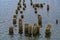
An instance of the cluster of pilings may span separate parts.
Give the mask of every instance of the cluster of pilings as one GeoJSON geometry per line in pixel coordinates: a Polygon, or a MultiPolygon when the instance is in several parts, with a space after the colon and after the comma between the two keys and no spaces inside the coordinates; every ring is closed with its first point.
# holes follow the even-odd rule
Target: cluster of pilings
{"type": "MultiPolygon", "coordinates": [[[[40,29],[42,26],[42,15],[38,14],[38,24],[35,23],[34,26],[29,25],[29,23],[25,23],[24,26],[24,30],[25,28],[24,32],[26,36],[33,36],[31,35],[36,36],[40,34],[40,29]]],[[[23,32],[23,23],[22,19],[24,18],[23,11],[21,10],[20,9],[21,7],[22,9],[21,0],[19,0],[17,8],[15,12],[16,14],[15,15],[13,15],[13,24],[16,24],[17,22],[17,15],[16,15],[17,13],[18,15],[18,11],[20,10],[20,11],[21,17],[20,15],[21,18],[19,20],[19,24],[18,22],[19,26],[18,28],[19,32],[17,33],[22,34],[23,32]]],[[[32,5],[35,11],[36,14],[37,12],[37,8],[40,8],[38,7],[43,8],[43,4],[42,3],[40,4],[33,4],[32,0],[30,0],[31,7],[32,5]]],[[[50,32],[51,28],[51,24],[48,24],[45,31],[45,36],[47,37],[51,35],[51,30],[50,32]]],[[[9,34],[12,35],[14,34],[14,30],[13,26],[10,26],[9,29],[9,34]]],[[[23,0],[23,10],[27,9],[26,8],[26,5],[25,0],[23,0]]],[[[50,7],[51,6],[47,5],[47,11],[49,11],[50,7]]],[[[56,24],[58,24],[58,19],[56,19],[56,24]]]]}
{"type": "Polygon", "coordinates": [[[25,25],[25,35],[28,36],[33,36],[31,35],[36,36],[40,34],[40,32],[39,34],[40,28],[40,26],[35,23],[33,27],[27,23],[25,25]]]}
{"type": "Polygon", "coordinates": [[[25,0],[23,0],[23,10],[25,10],[27,6],[26,5],[25,0]]]}
{"type": "MultiPolygon", "coordinates": [[[[43,5],[45,5],[45,3],[42,3],[38,4],[40,3],[33,4],[33,2],[34,1],[30,0],[30,5],[34,8],[34,12],[37,13],[37,10],[35,9],[39,8],[43,8],[43,5]]],[[[49,4],[47,4],[47,12],[48,12],[50,8],[49,4]]]]}
{"type": "MultiPolygon", "coordinates": [[[[33,27],[27,23],[25,23],[24,30],[25,28],[24,32],[25,36],[39,36],[40,34],[40,30],[41,26],[35,23],[33,27]]],[[[50,37],[51,33],[51,24],[48,24],[45,31],[45,37],[50,37]]],[[[19,27],[19,32],[17,33],[22,34],[23,32],[23,30],[22,19],[19,19],[19,25],[18,29],[19,27]]],[[[9,34],[12,35],[14,34],[14,30],[13,26],[10,26],[9,29],[9,34]]]]}

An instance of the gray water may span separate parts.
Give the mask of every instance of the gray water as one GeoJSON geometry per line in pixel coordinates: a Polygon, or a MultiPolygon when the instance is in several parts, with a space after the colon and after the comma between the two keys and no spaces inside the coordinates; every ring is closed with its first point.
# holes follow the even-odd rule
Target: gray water
{"type": "Polygon", "coordinates": [[[42,15],[42,25],[43,25],[41,29],[40,30],[40,34],[42,34],[38,37],[28,37],[24,36],[24,33],[20,35],[19,33],[18,35],[18,20],[20,17],[20,12],[17,16],[17,25],[16,23],[17,27],[14,27],[14,35],[12,36],[9,35],[9,31],[7,30],[9,30],[9,26],[13,25],[12,20],[13,16],[15,13],[15,11],[17,7],[18,0],[0,0],[0,40],[60,40],[60,0],[33,0],[33,3],[46,3],[42,9],[40,8],[37,9],[38,11],[37,15],[36,13],[35,15],[34,10],[30,4],[30,1],[28,0],[26,0],[27,7],[25,11],[23,12],[24,14],[23,25],[24,27],[24,23],[28,23],[33,26],[33,24],[38,22],[37,16],[38,14],[42,15]],[[48,24],[49,22],[52,26],[51,31],[51,36],[49,38],[45,38],[45,31],[46,27],[48,24]],[[47,13],[46,6],[48,3],[50,6],[50,11],[48,12],[47,13]],[[58,24],[56,24],[56,19],[58,19],[58,24]]]}

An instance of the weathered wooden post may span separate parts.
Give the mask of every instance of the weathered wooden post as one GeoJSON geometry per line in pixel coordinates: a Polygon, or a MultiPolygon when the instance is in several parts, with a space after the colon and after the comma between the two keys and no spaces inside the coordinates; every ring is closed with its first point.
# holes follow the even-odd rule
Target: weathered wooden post
{"type": "Polygon", "coordinates": [[[51,25],[49,23],[48,26],[46,28],[45,33],[45,37],[49,37],[51,33],[50,31],[51,27],[51,25]]]}
{"type": "Polygon", "coordinates": [[[20,11],[20,14],[23,14],[23,11],[20,11]]]}
{"type": "Polygon", "coordinates": [[[42,25],[42,16],[38,14],[38,23],[41,27],[42,25]]]}
{"type": "Polygon", "coordinates": [[[23,10],[25,10],[25,7],[23,7],[23,10]]]}
{"type": "Polygon", "coordinates": [[[13,18],[13,24],[16,24],[16,15],[14,15],[13,18]]]}
{"type": "Polygon", "coordinates": [[[35,36],[39,35],[39,32],[40,26],[36,24],[34,24],[33,31],[33,36],[35,36]]]}
{"type": "Polygon", "coordinates": [[[34,7],[34,10],[37,10],[37,7],[34,7]]]}
{"type": "Polygon", "coordinates": [[[17,10],[20,10],[19,4],[17,7],[17,10]]]}
{"type": "Polygon", "coordinates": [[[35,13],[37,13],[37,8],[35,6],[34,9],[35,13]]]}
{"type": "Polygon", "coordinates": [[[23,5],[26,9],[26,3],[23,3],[23,5]]]}
{"type": "Polygon", "coordinates": [[[35,13],[37,13],[37,10],[35,10],[35,13]]]}
{"type": "Polygon", "coordinates": [[[24,29],[25,32],[26,37],[28,34],[28,30],[29,24],[27,22],[25,25],[25,31],[24,29]]]}
{"type": "Polygon", "coordinates": [[[29,26],[28,29],[28,36],[31,36],[32,34],[32,26],[29,26]]]}
{"type": "Polygon", "coordinates": [[[21,18],[24,18],[23,12],[21,15],[21,18]]]}
{"type": "Polygon", "coordinates": [[[40,8],[43,8],[43,4],[41,4],[43,3],[39,4],[40,8]]]}
{"type": "Polygon", "coordinates": [[[23,32],[22,20],[23,19],[19,19],[19,33],[22,34],[23,32]]]}
{"type": "Polygon", "coordinates": [[[14,34],[13,27],[11,25],[9,28],[9,34],[12,35],[14,34]]]}
{"type": "Polygon", "coordinates": [[[48,12],[50,8],[48,4],[47,6],[47,10],[48,12]]]}
{"type": "Polygon", "coordinates": [[[18,5],[20,5],[20,2],[18,2],[18,5]]]}
{"type": "Polygon", "coordinates": [[[30,0],[30,5],[34,5],[33,4],[32,0],[30,0]]]}
{"type": "Polygon", "coordinates": [[[56,19],[56,24],[58,24],[58,19],[56,19]]]}

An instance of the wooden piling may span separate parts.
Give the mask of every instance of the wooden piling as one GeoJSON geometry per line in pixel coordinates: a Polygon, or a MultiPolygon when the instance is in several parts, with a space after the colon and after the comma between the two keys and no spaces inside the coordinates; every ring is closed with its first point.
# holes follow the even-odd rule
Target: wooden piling
{"type": "Polygon", "coordinates": [[[48,4],[47,6],[47,10],[48,12],[50,8],[48,4]]]}
{"type": "Polygon", "coordinates": [[[38,5],[40,6],[38,7],[43,8],[43,4],[42,3],[38,5]]]}
{"type": "Polygon", "coordinates": [[[22,20],[23,19],[19,19],[19,33],[22,34],[23,32],[22,20]]]}
{"type": "Polygon", "coordinates": [[[19,4],[17,7],[17,10],[20,10],[19,4]]]}
{"type": "Polygon", "coordinates": [[[45,35],[48,36],[49,36],[51,32],[50,33],[51,26],[52,25],[48,24],[45,31],[45,35]]]}
{"type": "Polygon", "coordinates": [[[11,25],[9,28],[9,35],[13,35],[14,34],[13,27],[11,25]]]}
{"type": "Polygon", "coordinates": [[[32,34],[32,26],[29,26],[28,29],[28,36],[31,36],[32,34]]]}
{"type": "Polygon", "coordinates": [[[23,10],[25,10],[25,7],[23,7],[23,10]]]}
{"type": "Polygon", "coordinates": [[[34,24],[33,31],[33,36],[35,36],[39,35],[39,32],[40,26],[36,24],[34,24]]]}
{"type": "Polygon", "coordinates": [[[56,24],[58,24],[58,19],[56,19],[56,24]]]}
{"type": "Polygon", "coordinates": [[[41,27],[42,25],[42,16],[38,14],[38,23],[41,27]]]}
{"type": "Polygon", "coordinates": [[[37,10],[35,10],[35,13],[37,13],[37,10]]]}
{"type": "Polygon", "coordinates": [[[13,17],[13,24],[16,24],[16,18],[17,18],[15,14],[13,17]]]}
{"type": "Polygon", "coordinates": [[[20,11],[20,14],[23,14],[23,11],[20,11]]]}
{"type": "Polygon", "coordinates": [[[21,18],[24,18],[23,12],[21,15],[21,18]]]}
{"type": "Polygon", "coordinates": [[[28,30],[29,24],[27,22],[25,25],[25,31],[24,29],[25,32],[26,37],[28,34],[28,30]]]}

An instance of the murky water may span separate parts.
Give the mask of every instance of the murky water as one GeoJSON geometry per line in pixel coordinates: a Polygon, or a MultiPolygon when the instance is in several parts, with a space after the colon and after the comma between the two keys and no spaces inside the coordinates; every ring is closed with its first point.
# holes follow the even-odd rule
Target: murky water
{"type": "MultiPolygon", "coordinates": [[[[35,15],[34,10],[30,4],[30,1],[28,0],[26,0],[27,7],[25,11],[23,12],[24,14],[23,24],[26,23],[26,22],[33,26],[33,24],[38,22],[37,16],[38,14],[42,15],[42,25],[43,25],[40,31],[40,34],[42,34],[38,37],[28,37],[24,36],[24,32],[22,35],[18,34],[18,20],[20,17],[20,12],[17,16],[17,25],[16,23],[17,27],[14,27],[14,35],[12,36],[8,35],[9,30],[8,32],[9,28],[9,26],[13,25],[12,20],[13,16],[15,13],[15,11],[17,7],[18,0],[0,0],[0,40],[60,40],[60,0],[33,0],[33,3],[46,3],[42,9],[40,8],[37,9],[38,11],[37,15],[36,13],[35,15]],[[50,23],[52,25],[51,32],[51,36],[49,38],[45,38],[45,30],[48,23],[50,23]],[[50,11],[48,12],[47,13],[46,6],[48,3],[50,6],[50,11]],[[54,23],[56,22],[56,19],[58,19],[58,24],[54,23]]],[[[23,26],[24,26],[25,25],[23,25],[23,26]]]]}

